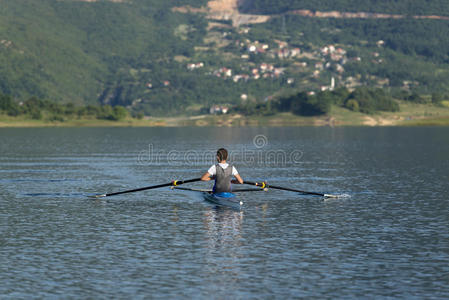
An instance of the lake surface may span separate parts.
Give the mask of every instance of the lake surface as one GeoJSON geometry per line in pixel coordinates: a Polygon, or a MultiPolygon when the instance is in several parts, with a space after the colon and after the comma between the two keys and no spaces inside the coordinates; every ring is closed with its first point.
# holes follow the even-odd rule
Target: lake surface
{"type": "MultiPolygon", "coordinates": [[[[449,297],[449,128],[297,128],[102,128],[0,129],[0,298],[158,298],[259,299],[310,298],[314,299],[359,298],[441,299],[449,297]],[[342,195],[336,200],[275,190],[240,195],[244,205],[241,211],[214,207],[194,192],[174,191],[167,188],[119,195],[92,201],[87,195],[125,190],[183,179],[199,178],[213,163],[215,151],[223,146],[230,150],[233,163],[244,179],[306,190],[342,195]]],[[[200,182],[188,186],[210,188],[211,182],[200,182]]]]}

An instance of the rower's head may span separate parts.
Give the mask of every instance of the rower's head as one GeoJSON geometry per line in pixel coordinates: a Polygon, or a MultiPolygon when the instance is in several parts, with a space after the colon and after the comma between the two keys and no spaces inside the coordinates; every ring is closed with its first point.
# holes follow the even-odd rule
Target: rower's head
{"type": "Polygon", "coordinates": [[[222,148],[220,148],[219,150],[218,148],[217,155],[217,160],[219,163],[224,162],[228,159],[228,151],[226,149],[222,148]]]}

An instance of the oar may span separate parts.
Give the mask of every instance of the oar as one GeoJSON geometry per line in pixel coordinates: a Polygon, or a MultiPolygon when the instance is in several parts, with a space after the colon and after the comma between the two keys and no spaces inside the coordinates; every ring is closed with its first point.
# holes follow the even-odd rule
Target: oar
{"type": "Polygon", "coordinates": [[[196,179],[182,180],[175,180],[169,183],[162,184],[151,186],[145,187],[129,190],[112,193],[95,195],[89,197],[93,198],[98,198],[111,196],[116,195],[141,191],[146,190],[160,188],[170,186],[177,186],[183,184],[192,182],[201,181],[201,178],[194,178],[196,179]]]}
{"type": "Polygon", "coordinates": [[[265,182],[260,183],[254,182],[245,181],[244,184],[253,185],[258,186],[264,189],[265,188],[269,188],[283,190],[287,191],[298,192],[303,194],[307,194],[320,196],[330,198],[337,198],[338,196],[330,194],[324,194],[322,193],[305,191],[291,188],[277,186],[271,185],[265,182]]]}

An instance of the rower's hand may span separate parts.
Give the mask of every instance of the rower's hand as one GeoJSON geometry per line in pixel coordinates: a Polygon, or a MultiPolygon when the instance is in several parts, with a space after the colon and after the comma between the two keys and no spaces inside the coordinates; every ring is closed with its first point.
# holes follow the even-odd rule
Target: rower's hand
{"type": "Polygon", "coordinates": [[[240,182],[238,180],[234,179],[230,181],[232,182],[230,183],[235,184],[240,184],[240,182]]]}

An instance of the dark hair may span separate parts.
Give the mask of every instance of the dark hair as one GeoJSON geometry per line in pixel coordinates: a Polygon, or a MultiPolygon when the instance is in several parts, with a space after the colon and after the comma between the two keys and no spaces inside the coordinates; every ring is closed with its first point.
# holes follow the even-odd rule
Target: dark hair
{"type": "Polygon", "coordinates": [[[219,148],[217,152],[217,156],[220,161],[227,160],[228,156],[228,151],[226,149],[222,148],[219,148]]]}

